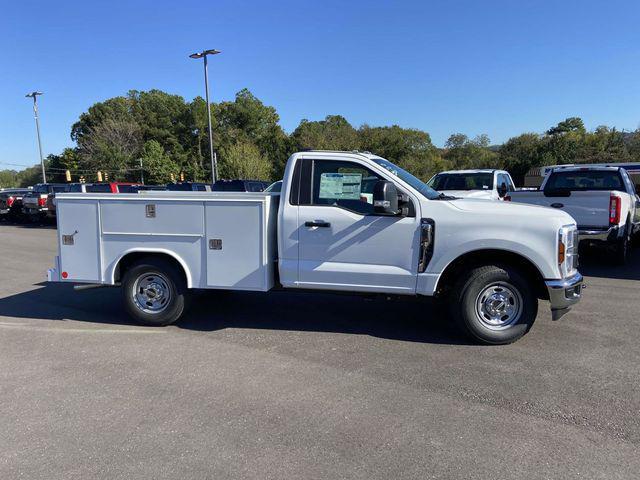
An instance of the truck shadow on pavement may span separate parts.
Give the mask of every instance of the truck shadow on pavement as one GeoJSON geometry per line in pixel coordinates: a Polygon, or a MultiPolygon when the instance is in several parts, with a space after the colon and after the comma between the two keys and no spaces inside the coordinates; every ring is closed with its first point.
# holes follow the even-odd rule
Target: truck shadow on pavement
{"type": "MultiPolygon", "coordinates": [[[[423,301],[371,299],[365,297],[317,293],[283,292],[260,293],[241,292],[202,291],[195,293],[191,308],[174,327],[193,331],[210,332],[231,328],[294,331],[311,331],[363,335],[393,340],[439,344],[469,345],[473,344],[448,321],[448,315],[437,303],[427,299],[423,301]]],[[[64,321],[70,320],[99,324],[130,326],[134,324],[121,307],[120,288],[102,288],[76,292],[69,284],[48,284],[44,282],[37,285],[42,287],[0,299],[0,317],[11,317],[35,320],[64,321]]]]}
{"type": "Polygon", "coordinates": [[[595,249],[586,250],[580,254],[580,263],[579,270],[584,276],[628,280],[640,280],[640,248],[636,248],[631,251],[630,259],[627,265],[621,266],[616,265],[612,255],[603,250],[595,249]]]}

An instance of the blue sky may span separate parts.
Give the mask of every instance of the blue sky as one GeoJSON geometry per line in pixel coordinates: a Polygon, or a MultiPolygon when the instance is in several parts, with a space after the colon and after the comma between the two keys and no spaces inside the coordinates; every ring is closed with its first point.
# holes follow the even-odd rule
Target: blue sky
{"type": "Polygon", "coordinates": [[[192,51],[214,47],[224,52],[210,60],[211,90],[215,101],[230,99],[245,86],[266,103],[277,107],[283,127],[291,132],[302,118],[321,119],[330,114],[342,114],[353,124],[387,125],[394,124],[428,130],[435,144],[442,145],[451,133],[488,134],[494,144],[525,131],[541,132],[568,116],[581,116],[589,129],[604,124],[627,130],[637,129],[640,123],[640,2],[594,1],[314,1],[120,1],[44,2],[0,0],[0,170],[8,163],[31,165],[38,161],[32,110],[24,94],[35,89],[46,92],[40,102],[43,147],[46,153],[57,153],[70,144],[69,127],[92,103],[136,89],[158,88],[190,99],[203,93],[202,64],[187,57],[192,51]]]}

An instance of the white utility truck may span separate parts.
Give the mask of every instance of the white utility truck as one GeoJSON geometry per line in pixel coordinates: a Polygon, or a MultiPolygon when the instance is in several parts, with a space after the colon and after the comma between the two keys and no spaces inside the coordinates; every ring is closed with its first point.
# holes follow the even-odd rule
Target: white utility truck
{"type": "Polygon", "coordinates": [[[539,191],[516,191],[511,194],[511,201],[552,207],[569,213],[577,223],[580,244],[610,247],[618,264],[627,264],[633,237],[640,235],[640,198],[628,173],[624,168],[614,165],[574,165],[549,168],[539,191]]]}
{"type": "Polygon", "coordinates": [[[556,320],[580,299],[583,280],[577,269],[576,224],[568,214],[549,208],[467,199],[456,199],[437,192],[412,175],[387,160],[368,153],[315,151],[292,154],[285,169],[281,193],[163,192],[150,191],[133,194],[63,194],[58,196],[58,222],[59,254],[48,274],[49,281],[121,286],[125,309],[140,323],[160,326],[176,321],[184,311],[189,289],[216,289],[266,291],[276,288],[351,292],[405,296],[440,296],[449,300],[452,317],[471,335],[482,342],[497,344],[510,343],[528,332],[536,317],[539,298],[550,300],[552,316],[556,320]]]}
{"type": "Polygon", "coordinates": [[[448,195],[460,198],[472,198],[498,201],[503,200],[510,200],[510,193],[515,191],[515,185],[509,173],[503,170],[489,169],[476,169],[472,170],[454,170],[441,172],[433,176],[427,183],[427,185],[437,191],[446,193],[448,195]]]}

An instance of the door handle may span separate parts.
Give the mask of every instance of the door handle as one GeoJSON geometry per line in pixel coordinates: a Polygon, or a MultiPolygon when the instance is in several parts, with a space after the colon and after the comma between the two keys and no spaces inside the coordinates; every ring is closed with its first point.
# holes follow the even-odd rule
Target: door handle
{"type": "Polygon", "coordinates": [[[326,228],[330,227],[331,224],[329,222],[321,221],[306,221],[305,223],[305,227],[321,227],[326,228]]]}

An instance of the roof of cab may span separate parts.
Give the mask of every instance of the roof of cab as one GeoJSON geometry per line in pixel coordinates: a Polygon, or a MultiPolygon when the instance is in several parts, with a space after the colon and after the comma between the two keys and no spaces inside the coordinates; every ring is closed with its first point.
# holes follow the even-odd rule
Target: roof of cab
{"type": "Polygon", "coordinates": [[[585,165],[581,166],[577,165],[573,165],[569,166],[552,167],[551,172],[566,171],[617,171],[623,167],[612,166],[608,166],[602,165],[603,166],[593,165],[585,165]]]}
{"type": "Polygon", "coordinates": [[[440,172],[439,174],[464,174],[485,173],[492,173],[496,172],[503,173],[509,173],[505,171],[498,169],[467,169],[463,170],[452,170],[440,172]]]}

